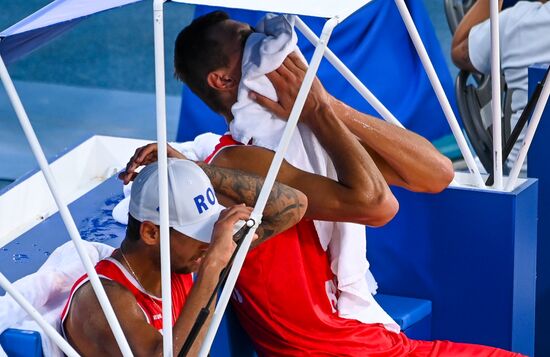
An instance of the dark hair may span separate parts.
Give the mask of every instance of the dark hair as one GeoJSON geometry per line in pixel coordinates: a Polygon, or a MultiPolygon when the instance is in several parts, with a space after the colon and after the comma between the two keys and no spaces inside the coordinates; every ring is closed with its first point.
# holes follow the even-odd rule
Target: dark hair
{"type": "Polygon", "coordinates": [[[127,239],[130,241],[138,241],[140,238],[140,230],[142,222],[139,221],[132,216],[132,215],[128,214],[128,222],[127,226],[125,239],[127,239]]]}
{"type": "Polygon", "coordinates": [[[228,14],[222,11],[215,11],[196,18],[191,24],[183,29],[179,34],[175,43],[174,58],[175,76],[188,85],[191,90],[196,94],[213,110],[218,113],[223,110],[223,106],[217,92],[209,86],[206,79],[208,74],[214,70],[228,66],[229,62],[229,58],[224,50],[224,43],[217,40],[211,35],[211,29],[216,25],[225,20],[229,19],[228,14]]]}
{"type": "MultiPolygon", "coordinates": [[[[141,237],[140,232],[142,222],[133,217],[132,215],[128,214],[128,223],[127,225],[125,239],[127,239],[130,241],[135,242],[139,241],[141,237]]],[[[174,230],[172,229],[174,228],[170,227],[170,231],[174,230]]]]}

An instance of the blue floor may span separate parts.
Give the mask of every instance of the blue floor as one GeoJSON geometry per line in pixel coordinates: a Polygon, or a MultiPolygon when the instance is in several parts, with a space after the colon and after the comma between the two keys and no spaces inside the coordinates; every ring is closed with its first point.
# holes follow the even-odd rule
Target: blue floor
{"type": "MultiPolygon", "coordinates": [[[[71,31],[9,67],[29,116],[49,157],[93,134],[105,134],[154,139],[156,133],[155,124],[152,26],[147,22],[152,18],[150,2],[143,2],[99,14],[88,19],[71,31]]],[[[37,166],[2,87],[0,91],[0,188],[37,166]]],[[[185,5],[168,3],[165,24],[166,44],[167,92],[170,96],[167,101],[168,111],[168,139],[175,137],[179,107],[178,97],[181,86],[173,77],[171,72],[172,44],[180,28],[189,22],[193,13],[193,7],[185,5]]],[[[443,10],[443,0],[424,0],[453,76],[456,72],[449,59],[451,37],[443,10]]],[[[23,2],[6,2],[0,14],[0,29],[4,29],[48,3],[48,0],[27,0],[23,2]]]]}

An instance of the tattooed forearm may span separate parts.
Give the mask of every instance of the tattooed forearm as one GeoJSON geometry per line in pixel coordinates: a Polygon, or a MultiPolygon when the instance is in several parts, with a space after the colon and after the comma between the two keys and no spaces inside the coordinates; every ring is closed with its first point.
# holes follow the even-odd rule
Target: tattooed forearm
{"type": "MultiPolygon", "coordinates": [[[[289,228],[297,223],[303,216],[307,207],[307,200],[304,194],[299,191],[280,183],[276,182],[273,187],[263,213],[262,223],[256,232],[260,238],[255,242],[257,244],[272,236],[289,228]]],[[[259,176],[238,170],[222,168],[202,163],[198,163],[210,179],[215,190],[220,193],[239,203],[243,203],[249,206],[254,206],[258,197],[264,182],[263,178],[259,176]]]]}
{"type": "Polygon", "coordinates": [[[260,177],[245,173],[241,171],[237,170],[222,168],[202,163],[197,163],[203,170],[209,178],[216,192],[220,193],[230,198],[236,202],[244,203],[248,206],[254,206],[264,180],[260,177]]]}

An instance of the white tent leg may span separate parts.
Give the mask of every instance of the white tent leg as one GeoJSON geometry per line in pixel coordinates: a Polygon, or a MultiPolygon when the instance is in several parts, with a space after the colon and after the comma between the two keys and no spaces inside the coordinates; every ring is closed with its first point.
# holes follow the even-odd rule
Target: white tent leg
{"type": "Polygon", "coordinates": [[[59,210],[60,215],[75,246],[86,271],[89,277],[91,284],[123,355],[128,357],[133,355],[112,307],[105,292],[93,265],[82,243],[82,239],[67,205],[60,195],[57,184],[38,140],[18,95],[2,58],[0,56],[0,77],[4,85],[9,98],[19,120],[29,144],[43,174],[54,199],[59,210]]]}
{"type": "Polygon", "coordinates": [[[1,272],[0,274],[0,285],[38,324],[42,329],[63,352],[70,357],[78,357],[79,355],[73,348],[39,313],[17,290],[1,272]]]}
{"type": "Polygon", "coordinates": [[[550,95],[550,79],[547,78],[542,90],[541,95],[538,100],[534,110],[526,132],[525,138],[517,159],[513,167],[509,176],[505,191],[512,191],[515,187],[519,174],[524,162],[538,126],[550,95]]]}
{"type": "Polygon", "coordinates": [[[236,255],[225,285],[219,298],[211,323],[204,341],[199,353],[199,357],[207,357],[229,300],[248,251],[254,234],[257,228],[270,193],[289,144],[292,135],[296,126],[322,58],[332,31],[338,23],[338,18],[332,18],[326,22],[305,76],[290,115],[282,137],[265,180],[256,204],[253,211],[252,216],[256,223],[246,236],[239,250],[236,255]]]}
{"type": "Polygon", "coordinates": [[[404,0],[395,0],[396,4],[410,36],[426,71],[432,86],[435,92],[462,154],[468,167],[470,172],[474,175],[475,182],[481,188],[485,187],[482,177],[471,152],[467,144],[464,136],[440,82],[415,25],[409,12],[404,0]]]}
{"type": "Polygon", "coordinates": [[[154,39],[155,61],[156,106],[158,156],[159,194],[160,226],[160,236],[161,272],[163,327],[163,355],[166,357],[171,357],[173,353],[172,320],[172,305],[171,282],[169,225],[168,196],[167,153],[166,120],[165,70],[164,65],[164,45],[163,22],[163,8],[164,0],[155,0],[153,5],[154,7],[154,39]]]}
{"type": "MultiPolygon", "coordinates": [[[[365,100],[380,114],[382,118],[389,122],[402,128],[404,127],[396,118],[376,97],[344,63],[327,47],[324,56],[334,67],[353,87],[358,93],[362,95],[365,100]]],[[[302,33],[314,46],[318,43],[319,39],[311,29],[297,16],[295,16],[296,22],[296,26],[302,33]]]]}
{"type": "Polygon", "coordinates": [[[502,190],[503,186],[502,141],[501,114],[501,92],[500,69],[500,55],[499,32],[498,0],[490,0],[490,7],[491,42],[491,73],[492,95],[492,120],[493,126],[492,130],[493,142],[493,161],[494,183],[493,187],[498,190],[502,190]]]}

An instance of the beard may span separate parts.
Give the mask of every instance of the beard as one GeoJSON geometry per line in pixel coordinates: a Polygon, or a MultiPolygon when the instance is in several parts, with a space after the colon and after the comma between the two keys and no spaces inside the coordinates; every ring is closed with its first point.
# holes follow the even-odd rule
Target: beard
{"type": "Polygon", "coordinates": [[[177,274],[190,274],[196,272],[197,269],[193,269],[193,268],[189,266],[185,266],[183,267],[179,267],[173,270],[177,274]]]}

